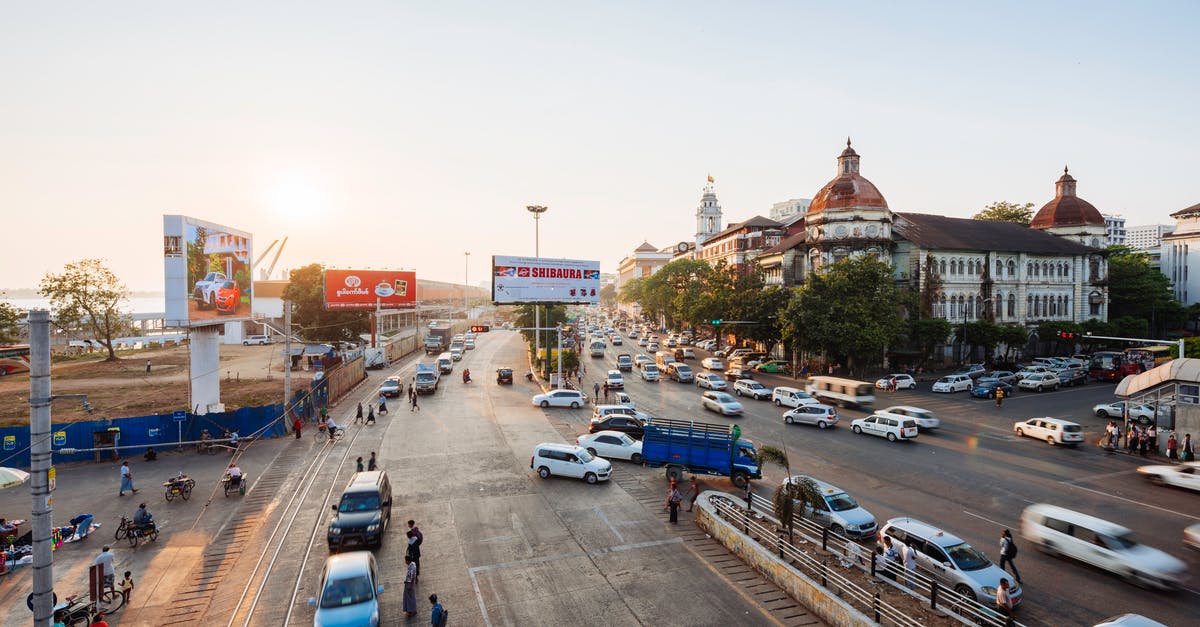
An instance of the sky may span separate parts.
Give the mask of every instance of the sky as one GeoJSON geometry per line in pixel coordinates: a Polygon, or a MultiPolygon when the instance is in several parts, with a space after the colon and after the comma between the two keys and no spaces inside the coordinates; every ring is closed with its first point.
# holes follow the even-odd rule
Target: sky
{"type": "Polygon", "coordinates": [[[1079,181],[1077,193],[1105,213],[1123,214],[1129,225],[1173,222],[1167,215],[1200,201],[1195,185],[1200,141],[1200,38],[1194,37],[1200,2],[571,2],[442,2],[149,2],[5,3],[0,28],[0,209],[4,245],[0,289],[28,288],[73,260],[100,256],[134,290],[162,291],[162,215],[179,213],[253,232],[257,255],[275,239],[290,238],[275,271],[318,262],[339,268],[415,268],[419,278],[476,284],[488,277],[491,255],[531,255],[536,245],[528,204],[549,206],[540,223],[540,256],[598,260],[606,273],[645,239],[659,247],[694,238],[694,213],[708,174],[714,177],[726,225],[768,212],[773,202],[811,197],[835,175],[836,157],[850,136],[862,158],[862,173],[881,190],[893,210],[968,217],[993,201],[1047,203],[1065,164],[1079,181]]]}

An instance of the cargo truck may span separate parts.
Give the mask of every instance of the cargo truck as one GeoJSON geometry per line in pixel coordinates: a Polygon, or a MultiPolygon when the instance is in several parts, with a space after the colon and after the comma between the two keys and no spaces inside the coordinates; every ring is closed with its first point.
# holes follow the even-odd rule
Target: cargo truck
{"type": "Polygon", "coordinates": [[[435,364],[417,364],[414,379],[414,387],[416,392],[422,394],[431,394],[435,393],[438,387],[440,376],[438,369],[435,364]]]}
{"type": "Polygon", "coordinates": [[[447,326],[429,327],[429,332],[424,341],[425,351],[427,355],[434,354],[439,354],[445,351],[450,344],[452,333],[451,327],[447,326]]]}
{"type": "Polygon", "coordinates": [[[655,419],[645,426],[642,451],[644,463],[651,467],[665,467],[667,477],[682,484],[684,472],[729,477],[737,488],[743,488],[749,479],[761,479],[762,475],[753,442],[740,438],[741,430],[737,425],[719,424],[663,419],[655,419]]]}
{"type": "Polygon", "coordinates": [[[633,367],[633,359],[632,355],[623,353],[618,355],[616,361],[618,369],[623,372],[631,372],[633,367]]]}

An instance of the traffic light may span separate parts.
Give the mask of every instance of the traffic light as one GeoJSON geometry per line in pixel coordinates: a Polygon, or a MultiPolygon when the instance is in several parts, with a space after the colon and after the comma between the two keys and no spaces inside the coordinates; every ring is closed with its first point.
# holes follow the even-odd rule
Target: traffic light
{"type": "Polygon", "coordinates": [[[485,333],[490,331],[490,327],[485,325],[479,325],[470,327],[470,332],[475,333],[485,333]]]}
{"type": "Polygon", "coordinates": [[[1058,335],[1059,335],[1060,339],[1075,339],[1077,336],[1077,334],[1073,332],[1060,331],[1058,335]]]}
{"type": "Polygon", "coordinates": [[[711,320],[711,324],[715,326],[721,324],[723,320],[719,319],[713,319],[715,320],[711,320]]]}

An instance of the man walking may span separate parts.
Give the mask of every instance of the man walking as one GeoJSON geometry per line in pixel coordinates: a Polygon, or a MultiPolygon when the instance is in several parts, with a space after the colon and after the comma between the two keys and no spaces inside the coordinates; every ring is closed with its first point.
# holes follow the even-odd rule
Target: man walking
{"type": "Polygon", "coordinates": [[[106,545],[102,548],[102,552],[95,558],[93,565],[103,565],[104,587],[114,591],[115,577],[114,559],[113,555],[110,551],[110,547],[106,545]]]}
{"type": "Polygon", "coordinates": [[[668,494],[667,504],[665,509],[669,509],[670,515],[669,522],[676,525],[678,521],[678,511],[682,498],[680,494],[675,481],[671,481],[670,488],[668,494]]]}
{"type": "Polygon", "coordinates": [[[1012,607],[1011,598],[1009,592],[1009,581],[1005,578],[1000,578],[999,587],[996,592],[996,603],[998,612],[1007,618],[1011,618],[1012,612],[1012,607]]]}
{"type": "Polygon", "coordinates": [[[916,549],[906,543],[903,547],[903,554],[905,574],[905,581],[907,586],[911,588],[916,586],[915,572],[916,570],[916,549]]]}
{"type": "Polygon", "coordinates": [[[127,460],[121,464],[120,472],[121,484],[119,490],[119,496],[123,496],[125,491],[130,491],[133,493],[137,493],[138,491],[134,486],[132,478],[132,473],[127,460]]]}
{"type": "Polygon", "coordinates": [[[597,381],[593,386],[594,393],[593,398],[598,398],[600,394],[600,385],[597,381]]]}
{"type": "Polygon", "coordinates": [[[410,396],[411,403],[410,412],[415,411],[421,411],[418,402],[418,394],[414,392],[410,396]]]}
{"type": "Polygon", "coordinates": [[[373,450],[370,454],[369,459],[367,463],[367,471],[374,471],[378,470],[377,465],[376,453],[373,450]]]}
{"type": "Polygon", "coordinates": [[[429,600],[432,606],[431,613],[431,627],[444,627],[448,621],[448,612],[439,601],[437,594],[431,594],[429,600]]]}
{"type": "Polygon", "coordinates": [[[1006,562],[1010,569],[1017,583],[1021,583],[1021,578],[1013,560],[1017,554],[1017,549],[1010,533],[1009,529],[1004,529],[1000,539],[1000,554],[999,567],[1004,570],[1006,562]]]}
{"type": "Polygon", "coordinates": [[[1180,448],[1180,457],[1181,461],[1195,461],[1195,454],[1194,445],[1190,433],[1186,435],[1180,448]]]}
{"type": "Polygon", "coordinates": [[[357,406],[356,417],[354,423],[357,424],[362,423],[364,419],[363,407],[360,401],[357,406]]]}

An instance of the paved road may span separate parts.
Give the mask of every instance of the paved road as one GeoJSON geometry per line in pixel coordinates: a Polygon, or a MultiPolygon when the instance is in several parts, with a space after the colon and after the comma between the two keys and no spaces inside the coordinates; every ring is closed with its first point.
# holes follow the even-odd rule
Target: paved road
{"type": "MultiPolygon", "coordinates": [[[[1092,444],[1075,448],[1048,447],[1045,443],[1014,436],[1013,422],[1040,415],[1067,418],[1083,424],[1090,442],[1094,444],[1105,421],[1090,414],[1093,404],[1112,399],[1114,386],[1096,384],[1054,392],[1015,394],[997,409],[992,401],[972,399],[963,393],[952,395],[932,394],[926,382],[918,390],[879,396],[876,407],[907,403],[931,410],[942,420],[942,428],[911,443],[891,443],[882,438],[853,435],[848,422],[867,413],[842,409],[839,427],[828,430],[782,423],[782,411],[765,401],[741,400],[748,412],[736,421],[754,443],[787,447],[793,469],[832,482],[853,494],[881,522],[896,516],[913,516],[949,530],[997,559],[1000,529],[1018,529],[1020,511],[1029,503],[1050,502],[1132,527],[1143,542],[1184,558],[1194,576],[1200,572],[1200,556],[1182,547],[1182,528],[1200,519],[1200,500],[1193,493],[1147,484],[1134,470],[1145,460],[1102,451],[1092,444]]],[[[1139,612],[1168,624],[1191,623],[1200,604],[1197,580],[1185,591],[1170,593],[1142,590],[1100,571],[1043,555],[1025,544],[1017,560],[1025,588],[1025,600],[1019,619],[1034,624],[1092,624],[1106,617],[1128,611],[1139,612]]],[[[730,421],[701,409],[699,388],[670,381],[645,383],[633,371],[625,387],[640,409],[665,418],[693,418],[713,422],[730,421]]],[[[604,368],[615,368],[616,354],[646,352],[628,344],[610,348],[604,360],[590,359],[584,387],[603,376],[604,368]]],[[[768,467],[766,483],[776,486],[785,475],[781,468],[768,467]]],[[[795,384],[783,377],[764,375],[759,379],[767,386],[795,384]]]]}

